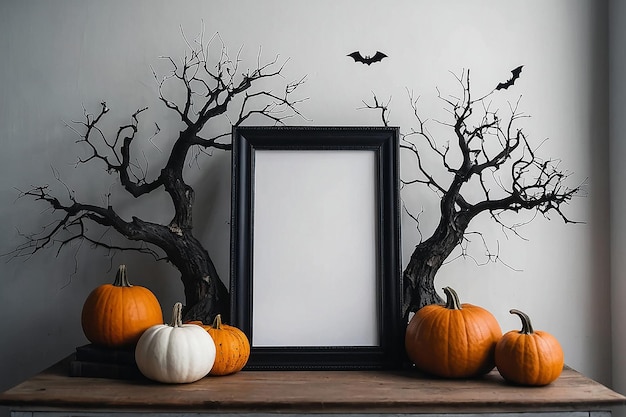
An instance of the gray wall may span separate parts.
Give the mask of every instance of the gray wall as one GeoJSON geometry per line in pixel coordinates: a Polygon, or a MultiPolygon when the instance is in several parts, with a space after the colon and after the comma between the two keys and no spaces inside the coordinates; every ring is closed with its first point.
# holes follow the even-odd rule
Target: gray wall
{"type": "Polygon", "coordinates": [[[610,179],[611,201],[610,209],[611,239],[611,269],[612,309],[613,383],[613,387],[620,392],[626,392],[626,359],[623,353],[626,349],[626,324],[623,319],[626,315],[626,304],[623,299],[626,294],[626,260],[624,256],[624,249],[626,245],[626,224],[623,213],[626,208],[626,201],[623,191],[626,186],[626,174],[624,160],[626,156],[626,137],[624,133],[626,126],[626,121],[624,117],[626,106],[626,84],[623,80],[623,76],[626,71],[626,55],[624,51],[624,45],[626,41],[626,28],[624,24],[626,17],[626,2],[613,0],[609,2],[609,65],[609,97],[610,109],[609,113],[610,145],[610,179]]]}
{"type": "MultiPolygon", "coordinates": [[[[121,197],[119,184],[97,164],[75,167],[75,161],[86,152],[67,125],[83,116],[83,107],[93,113],[104,99],[110,108],[108,129],[127,123],[132,112],[147,105],[141,150],[150,161],[149,170],[157,170],[168,149],[168,139],[180,129],[175,117],[158,103],[151,66],[160,73],[166,69],[159,56],[181,57],[186,47],[180,29],[191,39],[204,27],[207,40],[218,31],[233,56],[242,44],[242,68],[254,65],[261,46],[264,58],[290,59],[283,73],[287,82],[308,75],[299,95],[309,98],[301,107],[308,120],[291,119],[290,124],[341,125],[379,125],[379,114],[357,109],[375,92],[380,99],[391,99],[391,123],[406,132],[415,126],[406,90],[420,97],[420,112],[432,120],[446,118],[436,87],[445,95],[459,92],[454,75],[471,68],[473,89],[487,93],[516,66],[525,64],[522,76],[506,98],[514,103],[521,95],[520,107],[531,117],[522,121],[532,143],[540,146],[542,156],[559,158],[575,183],[587,180],[588,197],[576,199],[567,209],[569,216],[585,223],[573,225],[537,218],[522,229],[523,239],[506,234],[486,216],[473,223],[504,262],[480,266],[471,258],[453,261],[440,272],[437,286],[453,285],[464,301],[482,305],[494,313],[505,331],[520,325],[507,311],[514,306],[532,315],[535,326],[555,334],[563,344],[567,363],[592,377],[611,385],[611,316],[610,289],[607,99],[607,2],[566,0],[510,2],[494,1],[316,1],[191,1],[180,3],[161,1],[7,1],[0,2],[0,164],[3,168],[0,199],[0,253],[8,253],[22,241],[19,233],[32,233],[59,216],[40,203],[18,198],[19,190],[46,183],[64,197],[64,185],[54,179],[54,172],[84,201],[100,203],[111,190],[114,204],[126,215],[136,214],[167,223],[172,209],[162,195],[134,200],[121,197]],[[356,50],[368,54],[380,49],[390,57],[371,67],[353,63],[345,54],[356,50]],[[150,142],[156,121],[162,132],[150,142]]],[[[171,305],[182,298],[182,286],[173,267],[142,257],[119,253],[114,259],[85,245],[60,252],[48,250],[29,258],[0,263],[0,314],[4,316],[5,331],[0,343],[0,390],[6,389],[52,364],[86,341],[80,328],[80,310],[85,297],[96,286],[111,280],[118,263],[127,263],[132,282],[150,287],[161,301],[168,320],[171,305]]],[[[198,190],[197,228],[225,281],[228,276],[229,244],[230,155],[219,152],[189,167],[188,179],[198,190]]],[[[403,190],[403,198],[412,213],[422,211],[422,231],[426,236],[436,222],[438,199],[427,191],[403,190]]],[[[405,261],[420,238],[412,220],[403,216],[403,244],[405,261]]],[[[479,246],[472,248],[479,263],[484,260],[479,246]]],[[[623,5],[615,0],[611,5],[623,15],[623,5]]],[[[401,165],[404,176],[411,175],[409,163],[401,165]]],[[[617,323],[612,331],[626,334],[617,323]]],[[[514,222],[530,219],[522,213],[514,222]]]]}

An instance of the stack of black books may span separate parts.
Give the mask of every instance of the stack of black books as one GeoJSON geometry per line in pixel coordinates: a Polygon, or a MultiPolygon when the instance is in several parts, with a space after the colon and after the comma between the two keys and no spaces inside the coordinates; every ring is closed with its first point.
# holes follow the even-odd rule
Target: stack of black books
{"type": "Polygon", "coordinates": [[[91,344],[87,344],[76,348],[75,357],[71,360],[69,372],[70,376],[77,377],[94,377],[120,379],[136,379],[143,378],[136,364],[134,354],[134,348],[124,349],[117,349],[102,347],[91,344]]]}

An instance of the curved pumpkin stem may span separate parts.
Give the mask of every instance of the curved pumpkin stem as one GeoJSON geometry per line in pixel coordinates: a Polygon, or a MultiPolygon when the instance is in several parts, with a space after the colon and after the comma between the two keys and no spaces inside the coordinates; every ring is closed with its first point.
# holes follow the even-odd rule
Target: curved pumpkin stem
{"type": "Polygon", "coordinates": [[[455,290],[454,290],[450,287],[444,287],[443,290],[446,296],[446,302],[445,307],[448,309],[457,310],[461,310],[462,308],[457,294],[455,290]]]}
{"type": "Polygon", "coordinates": [[[215,329],[220,330],[222,329],[222,323],[221,314],[217,314],[215,318],[211,327],[215,329]]]}
{"type": "Polygon", "coordinates": [[[132,287],[127,278],[126,265],[123,264],[119,266],[113,286],[120,287],[132,287]]]}
{"type": "Polygon", "coordinates": [[[182,303],[177,301],[174,305],[172,315],[172,320],[170,326],[173,327],[181,327],[183,323],[182,322],[182,303]]]}
{"type": "Polygon", "coordinates": [[[533,334],[534,330],[530,319],[528,315],[525,313],[519,310],[515,309],[511,309],[509,312],[512,314],[515,314],[519,316],[521,320],[522,324],[522,328],[519,333],[522,334],[533,334]]]}

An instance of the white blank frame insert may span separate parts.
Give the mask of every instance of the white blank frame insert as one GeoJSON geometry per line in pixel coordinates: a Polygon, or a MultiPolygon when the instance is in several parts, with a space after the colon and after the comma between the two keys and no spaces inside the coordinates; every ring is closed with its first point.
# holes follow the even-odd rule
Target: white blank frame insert
{"type": "Polygon", "coordinates": [[[255,275],[252,290],[252,324],[254,331],[251,342],[253,346],[379,346],[377,295],[377,214],[376,153],[371,150],[312,150],[308,151],[262,150],[255,153],[254,211],[253,228],[254,238],[252,256],[255,275]],[[295,314],[284,314],[287,310],[295,314]]]}

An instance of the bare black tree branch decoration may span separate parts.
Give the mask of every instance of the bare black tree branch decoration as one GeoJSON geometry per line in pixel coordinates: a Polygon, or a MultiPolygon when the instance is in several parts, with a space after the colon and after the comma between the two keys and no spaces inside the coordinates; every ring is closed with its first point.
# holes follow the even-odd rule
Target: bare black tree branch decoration
{"type": "Polygon", "coordinates": [[[98,162],[103,164],[107,172],[116,176],[126,192],[136,198],[160,190],[166,192],[174,207],[174,214],[168,224],[159,224],[136,217],[126,221],[109,202],[101,206],[81,203],[68,186],[66,199],[55,197],[47,186],[40,186],[21,192],[23,196],[43,201],[62,216],[39,233],[25,236],[26,240],[11,254],[16,257],[29,256],[47,247],[58,245],[59,251],[72,242],[79,241],[112,250],[134,250],[169,262],[179,270],[184,287],[186,302],[184,314],[186,320],[200,320],[209,324],[219,312],[226,321],[229,315],[229,298],[227,289],[220,279],[209,253],[192,231],[195,191],[185,180],[183,174],[191,152],[208,152],[213,149],[228,150],[232,147],[229,141],[232,126],[240,125],[253,116],[263,118],[273,124],[281,124],[287,118],[299,114],[298,105],[301,100],[292,99],[295,90],[304,82],[304,78],[285,84],[283,92],[277,93],[263,87],[263,79],[281,78],[285,63],[279,63],[279,57],[263,63],[259,54],[256,65],[251,71],[241,69],[240,50],[232,60],[218,34],[207,42],[201,34],[197,39],[187,42],[189,50],[179,63],[170,57],[164,57],[171,71],[161,79],[154,71],[158,86],[159,100],[181,120],[182,127],[177,136],[171,138],[172,145],[170,154],[156,179],[149,179],[133,154],[142,116],[147,108],[139,109],[131,116],[130,123],[119,127],[111,136],[101,129],[102,121],[110,110],[104,101],[94,115],[84,111],[84,120],[75,124],[73,128],[79,135],[79,141],[88,147],[88,155],[80,160],[79,164],[98,162]],[[139,242],[138,246],[114,246],[97,237],[90,236],[89,226],[94,223],[112,229],[129,241],[139,242]],[[229,121],[228,129],[205,137],[209,124],[218,117],[227,117],[229,121]],[[222,52],[214,59],[210,58],[209,48],[216,43],[222,52]],[[178,103],[167,95],[182,91],[184,99],[178,103]]]}
{"type": "MultiPolygon", "coordinates": [[[[497,111],[490,110],[488,100],[499,88],[482,97],[474,99],[471,92],[469,70],[456,79],[463,89],[460,98],[446,98],[438,94],[452,118],[450,123],[440,122],[451,130],[454,139],[445,143],[438,142],[427,128],[427,121],[419,115],[416,98],[410,97],[417,126],[403,136],[401,148],[410,153],[416,166],[416,177],[402,181],[404,187],[418,186],[431,188],[440,198],[440,220],[431,236],[417,244],[403,273],[403,316],[406,322],[410,314],[426,305],[443,302],[435,289],[434,282],[436,273],[457,247],[462,247],[469,233],[468,225],[479,214],[486,213],[506,230],[516,233],[517,225],[509,225],[502,217],[503,213],[529,210],[545,216],[555,212],[565,223],[575,223],[561,210],[581,189],[581,185],[570,187],[566,185],[569,175],[559,168],[559,160],[542,160],[529,143],[518,121],[525,116],[518,109],[519,101],[510,106],[510,114],[502,119],[497,111]],[[431,162],[433,155],[443,169],[443,175],[428,168],[427,162],[431,162]]],[[[381,112],[384,123],[387,124],[388,108],[374,97],[374,103],[366,107],[381,112]]],[[[497,254],[488,254],[489,258],[497,258],[497,254]]]]}

